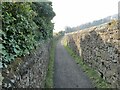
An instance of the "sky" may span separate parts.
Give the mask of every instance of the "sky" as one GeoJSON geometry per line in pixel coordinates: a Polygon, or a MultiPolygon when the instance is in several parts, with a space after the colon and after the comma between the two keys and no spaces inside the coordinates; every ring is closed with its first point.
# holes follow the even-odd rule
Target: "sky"
{"type": "Polygon", "coordinates": [[[118,3],[120,0],[51,0],[53,5],[53,9],[56,14],[57,15],[53,18],[52,22],[55,23],[54,30],[55,28],[54,32],[58,32],[62,30],[64,30],[65,27],[68,26],[72,27],[80,25],[85,23],[90,22],[94,20],[98,20],[108,16],[113,15],[118,13],[118,3]]]}

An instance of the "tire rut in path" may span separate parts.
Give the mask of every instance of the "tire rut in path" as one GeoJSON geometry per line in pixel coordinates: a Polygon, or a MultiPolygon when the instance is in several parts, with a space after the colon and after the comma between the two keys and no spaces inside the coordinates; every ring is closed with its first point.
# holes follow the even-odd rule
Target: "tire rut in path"
{"type": "Polygon", "coordinates": [[[90,80],[89,79],[82,70],[75,62],[73,58],[68,54],[64,47],[61,43],[61,41],[60,39],[56,46],[55,55],[55,64],[54,79],[54,87],[57,88],[93,88],[93,86],[90,80]]]}

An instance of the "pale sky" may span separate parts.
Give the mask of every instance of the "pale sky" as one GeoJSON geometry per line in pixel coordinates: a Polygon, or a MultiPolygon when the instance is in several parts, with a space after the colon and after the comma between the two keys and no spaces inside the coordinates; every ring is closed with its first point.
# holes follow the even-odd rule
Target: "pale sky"
{"type": "Polygon", "coordinates": [[[71,27],[80,25],[87,22],[95,20],[99,20],[99,19],[115,14],[119,13],[118,12],[118,3],[120,0],[51,0],[53,3],[53,10],[55,11],[56,15],[53,20],[54,24],[55,22],[55,27],[53,28],[55,28],[54,32],[57,32],[61,30],[64,30],[64,27],[67,26],[71,26],[71,27]]]}

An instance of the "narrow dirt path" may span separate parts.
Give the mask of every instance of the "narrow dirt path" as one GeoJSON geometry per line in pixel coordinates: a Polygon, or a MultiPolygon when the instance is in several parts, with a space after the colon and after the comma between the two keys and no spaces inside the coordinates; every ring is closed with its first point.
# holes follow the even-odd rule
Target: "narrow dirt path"
{"type": "Polygon", "coordinates": [[[57,88],[93,88],[93,86],[90,80],[89,79],[82,70],[75,62],[72,57],[68,54],[64,47],[61,43],[61,39],[57,44],[56,49],[55,56],[56,54],[55,59],[55,65],[54,80],[54,87],[57,88]]]}

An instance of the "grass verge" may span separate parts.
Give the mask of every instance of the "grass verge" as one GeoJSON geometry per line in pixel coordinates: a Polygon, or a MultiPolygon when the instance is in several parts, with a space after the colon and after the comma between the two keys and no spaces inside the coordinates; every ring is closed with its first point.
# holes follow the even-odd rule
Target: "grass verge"
{"type": "Polygon", "coordinates": [[[57,43],[58,39],[59,41],[60,36],[58,36],[53,38],[50,50],[49,54],[50,52],[50,60],[49,61],[47,73],[45,83],[45,88],[54,88],[53,78],[54,72],[54,63],[55,51],[55,47],[57,43]]]}
{"type": "Polygon", "coordinates": [[[53,76],[54,72],[53,74],[54,70],[53,72],[54,66],[54,57],[55,47],[55,43],[52,39],[52,41],[51,44],[52,42],[50,49],[50,53],[49,51],[50,55],[50,60],[49,61],[47,73],[45,83],[45,88],[53,88],[53,76]]]}
{"type": "Polygon", "coordinates": [[[109,83],[108,85],[106,81],[99,76],[97,72],[86,64],[84,64],[80,57],[74,53],[70,47],[65,44],[64,45],[64,46],[68,52],[74,59],[77,64],[80,65],[80,66],[87,75],[92,81],[96,88],[110,88],[110,86],[109,83]]]}

